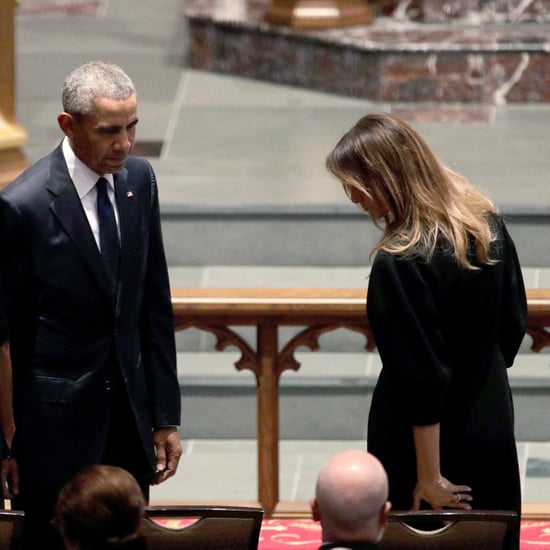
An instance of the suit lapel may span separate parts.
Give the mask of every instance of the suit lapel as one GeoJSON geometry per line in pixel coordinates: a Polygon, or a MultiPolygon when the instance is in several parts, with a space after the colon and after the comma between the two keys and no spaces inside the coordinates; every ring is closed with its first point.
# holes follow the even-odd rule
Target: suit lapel
{"type": "Polygon", "coordinates": [[[84,262],[105,293],[110,297],[109,283],[99,251],[75,187],[68,173],[60,146],[52,154],[52,160],[50,174],[46,185],[53,198],[50,208],[74,243],[84,262]]]}
{"type": "Polygon", "coordinates": [[[133,271],[132,258],[133,243],[139,242],[140,229],[138,226],[138,200],[136,196],[136,191],[133,184],[128,179],[128,173],[126,169],[115,174],[115,193],[119,218],[121,241],[120,270],[120,282],[119,309],[121,306],[125,293],[128,289],[128,282],[132,277],[136,275],[133,271]]]}

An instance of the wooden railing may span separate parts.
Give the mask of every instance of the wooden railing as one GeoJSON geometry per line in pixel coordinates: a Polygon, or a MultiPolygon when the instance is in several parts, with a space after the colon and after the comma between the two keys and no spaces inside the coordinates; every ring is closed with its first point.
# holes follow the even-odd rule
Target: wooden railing
{"type": "MultiPolygon", "coordinates": [[[[267,517],[282,516],[292,513],[292,505],[279,502],[279,378],[285,370],[298,370],[300,366],[293,354],[298,347],[305,346],[314,351],[319,349],[318,338],[325,333],[342,327],[365,335],[367,350],[375,350],[375,343],[367,321],[365,309],[366,291],[361,289],[279,289],[173,288],[172,299],[175,317],[175,331],[193,327],[213,333],[217,339],[217,349],[221,350],[229,346],[236,346],[242,354],[235,365],[238,370],[249,369],[255,374],[257,390],[258,497],[267,517]],[[256,328],[256,348],[251,347],[232,327],[251,326],[256,328]],[[280,347],[278,338],[279,328],[285,326],[306,327],[280,347]]],[[[539,351],[550,344],[550,289],[528,291],[528,333],[532,339],[532,351],[539,351]]]]}

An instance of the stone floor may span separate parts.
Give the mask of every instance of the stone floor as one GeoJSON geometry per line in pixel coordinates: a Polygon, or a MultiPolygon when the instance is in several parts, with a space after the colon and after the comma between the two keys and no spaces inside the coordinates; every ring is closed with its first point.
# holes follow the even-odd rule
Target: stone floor
{"type": "MultiPolygon", "coordinates": [[[[366,101],[194,70],[185,65],[186,30],[181,17],[183,3],[179,0],[157,0],[150,2],[119,0],[86,3],[86,10],[53,9],[71,2],[52,1],[41,4],[50,10],[22,10],[17,20],[17,98],[18,120],[30,133],[25,152],[31,162],[48,152],[61,138],[54,119],[60,109],[60,87],[64,76],[80,63],[93,58],[107,58],[123,66],[134,79],[140,96],[139,150],[150,157],[159,178],[164,223],[169,227],[167,244],[174,284],[229,286],[325,284],[329,276],[334,284],[360,286],[368,260],[368,250],[357,248],[355,266],[344,262],[327,271],[311,260],[288,267],[278,256],[262,258],[264,265],[251,266],[247,261],[247,252],[276,249],[258,232],[244,233],[226,240],[226,220],[205,223],[200,229],[183,229],[172,221],[181,214],[190,221],[206,213],[251,219],[267,213],[274,222],[272,232],[284,232],[282,223],[293,214],[347,213],[352,211],[338,185],[330,179],[323,169],[324,157],[341,134],[362,114],[376,109],[407,113],[442,158],[481,186],[507,214],[523,216],[534,214],[546,220],[550,205],[548,138],[550,107],[543,105],[506,105],[479,110],[458,105],[423,105],[411,110],[410,106],[366,101]],[[222,265],[206,254],[219,241],[228,252],[222,265]]],[[[176,479],[153,490],[153,500],[225,499],[252,500],[256,498],[256,447],[254,439],[194,438],[184,440],[185,453],[176,479]]],[[[285,500],[307,500],[312,492],[316,471],[330,454],[345,447],[365,445],[362,437],[343,439],[336,433],[322,440],[292,439],[281,440],[281,498],[285,500]]],[[[525,501],[550,502],[550,446],[548,442],[519,441],[519,445],[525,501]]],[[[535,239],[528,239],[519,249],[532,284],[550,286],[547,271],[538,268],[550,265],[550,231],[543,223],[535,239]]],[[[339,247],[326,247],[329,235],[322,232],[325,219],[321,218],[319,242],[307,245],[318,248],[327,256],[339,247]]],[[[305,247],[297,248],[294,259],[307,258],[305,247]]],[[[341,243],[347,243],[347,234],[338,234],[341,243]]]]}

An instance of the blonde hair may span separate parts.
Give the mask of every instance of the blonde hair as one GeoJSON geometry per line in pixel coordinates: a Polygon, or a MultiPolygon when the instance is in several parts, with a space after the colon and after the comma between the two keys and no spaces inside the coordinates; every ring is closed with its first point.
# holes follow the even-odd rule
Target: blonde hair
{"type": "Polygon", "coordinates": [[[375,204],[385,222],[384,227],[374,215],[373,222],[385,232],[374,250],[383,250],[395,254],[414,254],[429,260],[444,237],[459,264],[467,269],[476,269],[470,251],[475,249],[475,259],[482,264],[494,264],[490,256],[490,246],[494,239],[489,223],[489,216],[497,212],[495,206],[463,177],[441,163],[418,133],[404,121],[387,114],[371,114],[362,118],[340,140],[326,160],[327,170],[339,180],[350,199],[354,189],[364,198],[375,204]]]}

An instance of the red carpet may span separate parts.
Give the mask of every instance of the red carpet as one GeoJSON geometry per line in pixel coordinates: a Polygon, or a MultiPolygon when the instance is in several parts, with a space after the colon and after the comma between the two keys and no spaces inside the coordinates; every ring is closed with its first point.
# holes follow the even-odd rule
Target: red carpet
{"type": "Polygon", "coordinates": [[[258,548],[261,550],[267,550],[297,548],[306,550],[317,549],[321,543],[321,533],[320,524],[312,520],[303,519],[301,520],[270,520],[268,519],[263,521],[258,548]]]}
{"type": "MultiPolygon", "coordinates": [[[[317,550],[321,542],[321,532],[319,523],[306,519],[286,520],[268,519],[263,521],[258,550],[281,550],[293,548],[304,550],[317,550]]],[[[530,520],[523,520],[521,527],[521,539],[520,550],[527,550],[550,549],[550,521],[530,520]]],[[[178,520],[164,520],[162,524],[174,528],[180,528],[189,523],[178,520]]]]}
{"type": "Polygon", "coordinates": [[[550,521],[532,520],[526,520],[521,522],[520,546],[520,550],[532,550],[545,548],[550,549],[550,521]]]}

